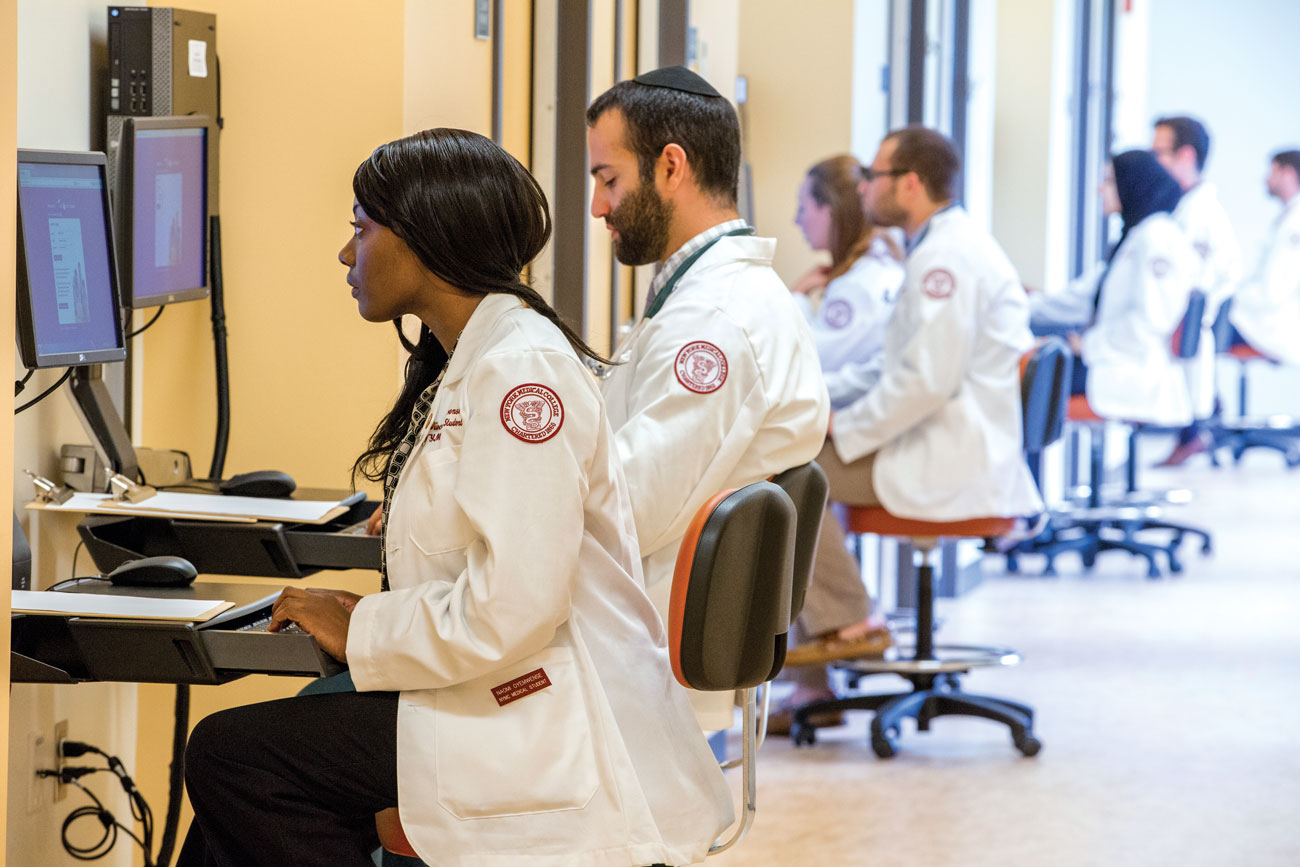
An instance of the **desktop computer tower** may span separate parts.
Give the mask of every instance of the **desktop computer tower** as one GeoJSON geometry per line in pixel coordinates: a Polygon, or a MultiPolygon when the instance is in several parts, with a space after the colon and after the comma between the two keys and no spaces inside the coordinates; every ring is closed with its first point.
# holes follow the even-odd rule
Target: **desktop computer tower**
{"type": "MultiPolygon", "coordinates": [[[[204,114],[215,122],[219,120],[219,74],[216,52],[216,15],[170,7],[110,6],[108,11],[108,94],[104,104],[108,107],[107,132],[110,183],[115,182],[116,150],[120,142],[124,118],[128,116],[156,117],[204,114]]],[[[211,212],[216,212],[216,189],[209,190],[211,212]]]]}

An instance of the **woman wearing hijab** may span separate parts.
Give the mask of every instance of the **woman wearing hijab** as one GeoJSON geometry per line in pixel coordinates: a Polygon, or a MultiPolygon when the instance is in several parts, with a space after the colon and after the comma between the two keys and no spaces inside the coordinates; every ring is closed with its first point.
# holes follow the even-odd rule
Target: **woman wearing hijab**
{"type": "Polygon", "coordinates": [[[1172,354],[1172,337],[1185,313],[1198,268],[1197,254],[1171,215],[1181,195],[1181,188],[1148,151],[1129,151],[1112,158],[1099,189],[1105,214],[1120,213],[1124,227],[1095,292],[1092,321],[1074,347],[1084,363],[1076,366],[1074,393],[1085,393],[1093,410],[1103,417],[1163,425],[1182,425],[1191,422],[1192,410],[1185,377],[1172,354]]]}

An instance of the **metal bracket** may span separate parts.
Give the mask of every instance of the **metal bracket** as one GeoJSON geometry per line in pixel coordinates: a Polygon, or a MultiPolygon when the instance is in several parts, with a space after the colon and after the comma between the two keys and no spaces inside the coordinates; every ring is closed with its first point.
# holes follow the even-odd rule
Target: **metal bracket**
{"type": "Polygon", "coordinates": [[[138,484],[121,474],[113,474],[109,480],[109,486],[112,499],[116,501],[124,501],[132,503],[138,503],[152,497],[157,493],[156,489],[148,485],[138,484]]]}
{"type": "Polygon", "coordinates": [[[74,493],[72,489],[59,485],[44,477],[25,469],[24,471],[32,480],[35,491],[34,497],[36,501],[47,504],[60,505],[71,499],[74,493]]]}

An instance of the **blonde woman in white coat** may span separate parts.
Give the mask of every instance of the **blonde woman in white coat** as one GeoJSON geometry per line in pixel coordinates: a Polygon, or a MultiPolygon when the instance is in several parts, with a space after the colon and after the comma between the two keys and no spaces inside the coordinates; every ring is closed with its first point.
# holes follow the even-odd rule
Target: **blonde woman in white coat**
{"type": "Polygon", "coordinates": [[[862,165],[852,155],[839,155],[819,162],[810,169],[800,186],[795,221],[812,249],[831,253],[831,263],[813,268],[790,288],[812,331],[832,405],[834,410],[853,402],[871,387],[885,340],[885,330],[904,278],[901,249],[887,231],[871,224],[865,216],[858,188],[862,178],[862,165]],[[819,303],[814,305],[811,295],[823,289],[819,303]]]}
{"type": "Polygon", "coordinates": [[[354,176],[354,234],[340,254],[362,317],[378,323],[413,314],[423,322],[402,393],[356,465],[369,479],[385,481],[384,592],[363,597],[339,592],[286,589],[273,610],[273,631],[295,623],[350,666],[357,692],[319,694],[224,711],[198,724],[187,751],[186,778],[196,816],[179,865],[370,866],[375,811],[397,806],[407,836],[424,861],[448,867],[612,867],[698,863],[731,815],[724,781],[669,670],[664,631],[643,586],[631,507],[603,402],[579,355],[594,354],[518,276],[551,235],[544,194],[519,163],[484,137],[458,130],[432,130],[379,147],[354,176]]]}
{"type": "Polygon", "coordinates": [[[1190,294],[1201,268],[1199,257],[1172,215],[1181,194],[1179,186],[1148,151],[1130,151],[1116,156],[1107,168],[1101,189],[1104,212],[1121,214],[1124,230],[1097,288],[1095,318],[1078,343],[1086,373],[1084,391],[1093,410],[1106,418],[1171,426],[1189,424],[1194,414],[1185,376],[1172,354],[1172,337],[1186,313],[1190,294]]]}

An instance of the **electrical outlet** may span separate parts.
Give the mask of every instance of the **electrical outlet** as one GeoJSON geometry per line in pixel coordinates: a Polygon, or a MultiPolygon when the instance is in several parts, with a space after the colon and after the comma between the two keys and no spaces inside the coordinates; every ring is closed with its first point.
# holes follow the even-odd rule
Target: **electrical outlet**
{"type": "MultiPolygon", "coordinates": [[[[69,725],[67,720],[61,720],[55,724],[53,737],[54,767],[61,772],[66,762],[61,749],[62,742],[68,738],[68,729],[69,725]]],[[[55,778],[55,784],[53,802],[59,802],[65,797],[67,787],[60,778],[55,778]]]]}
{"type": "Polygon", "coordinates": [[[27,736],[27,746],[26,755],[27,765],[26,772],[29,778],[27,796],[27,810],[29,814],[35,814],[52,803],[54,789],[56,784],[54,778],[36,776],[37,769],[51,769],[55,767],[57,760],[56,756],[57,750],[48,735],[30,731],[27,736]]]}

